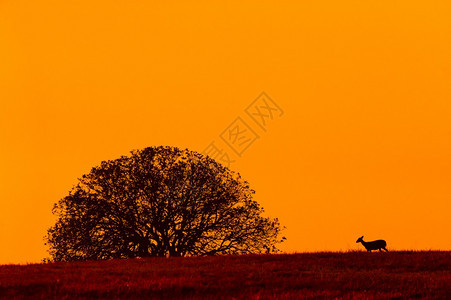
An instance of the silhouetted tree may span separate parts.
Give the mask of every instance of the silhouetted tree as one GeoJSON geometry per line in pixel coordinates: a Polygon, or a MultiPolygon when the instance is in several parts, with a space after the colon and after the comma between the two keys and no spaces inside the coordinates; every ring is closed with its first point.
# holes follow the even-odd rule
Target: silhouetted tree
{"type": "Polygon", "coordinates": [[[103,162],[81,178],[68,195],[54,205],[53,212],[58,218],[55,225],[49,229],[45,239],[50,248],[50,261],[71,261],[76,260],[164,256],[207,255],[257,253],[267,252],[269,246],[272,252],[278,251],[275,245],[283,240],[278,238],[281,229],[278,220],[260,216],[264,209],[251,197],[255,192],[240,175],[229,170],[209,157],[192,151],[160,146],[131,151],[131,156],[103,162]]]}

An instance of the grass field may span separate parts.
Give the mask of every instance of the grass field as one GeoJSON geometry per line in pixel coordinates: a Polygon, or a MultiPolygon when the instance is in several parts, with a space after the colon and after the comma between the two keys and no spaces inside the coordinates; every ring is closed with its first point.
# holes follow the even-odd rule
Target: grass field
{"type": "Polygon", "coordinates": [[[254,299],[343,298],[347,299],[358,298],[376,299],[395,298],[408,298],[451,299],[451,252],[424,251],[420,252],[402,252],[376,253],[356,252],[334,253],[333,252],[293,254],[228,256],[218,257],[158,258],[22,265],[0,265],[0,294],[2,298],[15,299],[27,298],[34,299],[106,298],[110,299],[135,298],[165,299],[172,298],[197,299],[254,299]]]}

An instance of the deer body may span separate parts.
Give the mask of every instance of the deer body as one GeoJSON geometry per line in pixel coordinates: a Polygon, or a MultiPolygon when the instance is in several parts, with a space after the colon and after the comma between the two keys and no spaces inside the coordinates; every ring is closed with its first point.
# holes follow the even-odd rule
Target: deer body
{"type": "Polygon", "coordinates": [[[363,241],[363,236],[356,241],[356,243],[360,243],[359,242],[365,247],[368,252],[370,252],[373,250],[377,250],[382,251],[382,249],[387,252],[389,251],[385,248],[387,244],[385,240],[377,240],[369,242],[367,242],[363,241]]]}

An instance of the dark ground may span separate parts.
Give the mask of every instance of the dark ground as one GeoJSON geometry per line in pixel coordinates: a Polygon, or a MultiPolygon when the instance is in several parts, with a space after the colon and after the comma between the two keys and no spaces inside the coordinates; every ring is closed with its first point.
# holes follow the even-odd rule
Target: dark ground
{"type": "Polygon", "coordinates": [[[77,298],[136,299],[140,298],[161,299],[179,298],[190,299],[275,299],[324,298],[365,299],[408,298],[451,299],[451,252],[426,251],[422,252],[406,252],[372,253],[360,252],[230,256],[216,257],[160,258],[98,261],[0,266],[0,297],[11,299],[66,299],[77,298]]]}

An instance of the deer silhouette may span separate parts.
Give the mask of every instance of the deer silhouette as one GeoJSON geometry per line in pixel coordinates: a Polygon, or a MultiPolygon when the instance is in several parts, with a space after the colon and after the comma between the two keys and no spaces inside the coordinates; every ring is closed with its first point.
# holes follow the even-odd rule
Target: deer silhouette
{"type": "Polygon", "coordinates": [[[365,242],[363,239],[363,236],[361,236],[356,242],[356,243],[360,243],[359,242],[365,247],[368,252],[370,252],[373,250],[377,250],[382,251],[383,248],[387,253],[386,244],[387,246],[387,244],[385,240],[377,240],[369,242],[365,242]]]}

